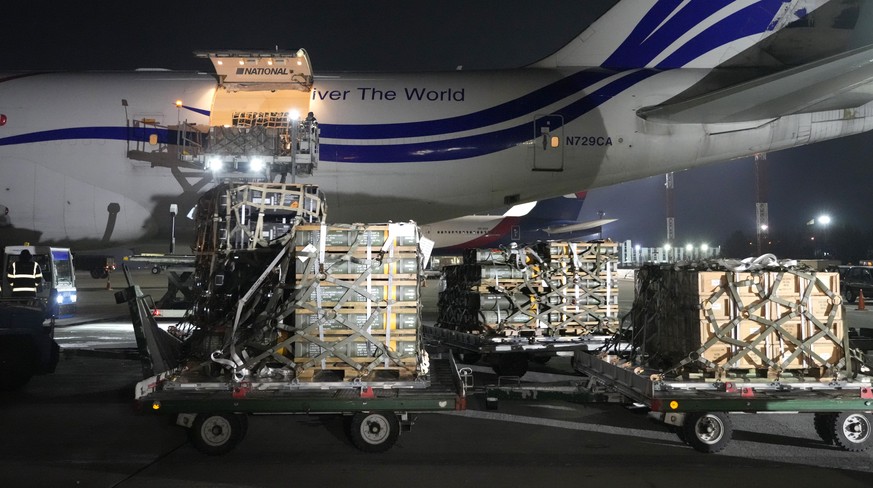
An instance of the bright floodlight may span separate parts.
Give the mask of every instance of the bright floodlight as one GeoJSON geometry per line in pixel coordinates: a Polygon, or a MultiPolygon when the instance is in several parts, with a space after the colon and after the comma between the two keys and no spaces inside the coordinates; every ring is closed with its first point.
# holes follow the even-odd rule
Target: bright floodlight
{"type": "Polygon", "coordinates": [[[687,244],[685,247],[686,251],[690,252],[691,251],[693,250],[693,245],[691,244],[687,244]]]}
{"type": "Polygon", "coordinates": [[[263,159],[259,158],[252,158],[250,161],[250,171],[256,172],[260,172],[264,170],[265,164],[263,159]]]}
{"type": "Polygon", "coordinates": [[[293,109],[288,112],[289,120],[289,121],[298,120],[300,119],[300,113],[297,109],[293,109]]]}
{"type": "Polygon", "coordinates": [[[761,230],[766,232],[769,228],[767,224],[762,224],[760,227],[761,230]]]}
{"type": "Polygon", "coordinates": [[[210,158],[207,162],[207,169],[214,172],[220,171],[222,169],[223,165],[222,161],[218,158],[210,158]]]}
{"type": "Polygon", "coordinates": [[[831,221],[831,217],[828,215],[822,215],[817,218],[818,223],[822,225],[828,225],[831,221]]]}
{"type": "Polygon", "coordinates": [[[701,250],[704,251],[708,251],[709,247],[708,244],[704,243],[702,244],[701,245],[701,250]]]}
{"type": "Polygon", "coordinates": [[[672,247],[669,243],[665,243],[663,247],[665,251],[669,251],[673,248],[672,247]]]}

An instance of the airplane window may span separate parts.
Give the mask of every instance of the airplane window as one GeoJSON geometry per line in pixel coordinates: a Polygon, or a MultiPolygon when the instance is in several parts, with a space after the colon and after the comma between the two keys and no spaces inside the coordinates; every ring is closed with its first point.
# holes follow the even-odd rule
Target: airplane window
{"type": "Polygon", "coordinates": [[[559,147],[560,143],[560,138],[556,136],[553,136],[552,135],[550,144],[552,148],[556,148],[559,147]]]}

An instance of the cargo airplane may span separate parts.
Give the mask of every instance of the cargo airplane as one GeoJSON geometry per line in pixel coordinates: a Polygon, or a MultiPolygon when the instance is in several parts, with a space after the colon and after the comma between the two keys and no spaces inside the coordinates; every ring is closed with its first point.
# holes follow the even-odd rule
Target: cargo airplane
{"type": "MultiPolygon", "coordinates": [[[[856,134],[873,129],[873,46],[857,45],[854,35],[868,6],[864,0],[599,0],[579,22],[580,35],[545,58],[519,69],[433,73],[313,73],[307,53],[219,51],[199,53],[213,62],[215,73],[144,70],[122,73],[16,73],[0,75],[0,235],[6,243],[57,243],[79,249],[111,246],[153,238],[170,228],[169,209],[174,203],[182,216],[195,204],[199,193],[220,181],[203,166],[247,168],[283,161],[279,153],[236,153],[226,160],[205,158],[220,154],[228,132],[303,126],[314,130],[305,154],[315,163],[287,177],[320,186],[328,198],[328,220],[335,222],[415,220],[423,224],[712,163],[856,134]]],[[[294,134],[279,145],[294,147],[294,134]]]]}

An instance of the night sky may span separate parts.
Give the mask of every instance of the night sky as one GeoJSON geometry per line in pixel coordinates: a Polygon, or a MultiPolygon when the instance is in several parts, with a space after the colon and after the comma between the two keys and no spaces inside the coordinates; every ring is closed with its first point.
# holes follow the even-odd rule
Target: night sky
{"type": "MultiPolygon", "coordinates": [[[[546,3],[515,0],[387,1],[246,2],[212,1],[156,1],[148,2],[90,1],[4,0],[0,23],[0,71],[61,70],[119,70],[153,68],[211,71],[210,62],[193,57],[193,50],[222,49],[308,49],[315,71],[422,71],[515,68],[531,63],[560,48],[582,30],[577,20],[588,7],[584,1],[557,0],[546,3]]],[[[847,221],[867,229],[872,221],[866,216],[873,203],[868,155],[873,142],[873,135],[865,135],[769,154],[770,221],[773,232],[799,226],[822,212],[829,212],[836,226],[847,221]]],[[[754,160],[747,158],[676,173],[676,241],[717,243],[736,230],[755,233],[754,160]]],[[[590,191],[582,217],[594,219],[600,209],[619,221],[607,227],[605,234],[618,240],[632,239],[648,246],[660,245],[665,237],[664,180],[661,176],[590,191]]]]}

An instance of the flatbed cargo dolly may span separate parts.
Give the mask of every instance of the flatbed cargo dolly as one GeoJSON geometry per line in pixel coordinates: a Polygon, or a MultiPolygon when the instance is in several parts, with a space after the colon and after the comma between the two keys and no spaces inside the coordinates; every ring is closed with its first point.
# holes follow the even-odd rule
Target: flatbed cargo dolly
{"type": "Polygon", "coordinates": [[[389,449],[396,441],[402,428],[409,430],[419,413],[460,410],[465,409],[465,392],[451,354],[444,352],[432,354],[429,381],[418,387],[390,387],[386,385],[372,387],[365,383],[351,384],[341,388],[328,388],[323,385],[248,383],[229,388],[222,382],[180,382],[182,371],[174,370],[149,378],[139,383],[136,388],[136,400],[143,410],[158,414],[175,414],[179,425],[190,428],[189,434],[193,445],[206,454],[222,454],[229,451],[242,440],[245,434],[248,416],[266,414],[342,415],[349,418],[348,435],[355,446],[366,452],[381,452],[389,449]]]}
{"type": "Polygon", "coordinates": [[[448,351],[429,350],[429,371],[426,377],[403,381],[306,382],[282,379],[255,381],[237,381],[233,378],[215,377],[174,364],[171,352],[177,345],[171,335],[159,328],[152,315],[153,301],[136,286],[132,285],[116,294],[116,301],[128,303],[143,364],[144,376],[150,376],[137,384],[134,397],[141,410],[155,414],[172,414],[177,416],[177,424],[190,428],[189,436],[193,446],[207,454],[214,455],[226,453],[235,447],[245,436],[248,417],[265,414],[280,414],[341,415],[348,418],[348,435],[355,446],[366,452],[381,452],[390,448],[396,441],[402,428],[409,430],[419,413],[461,410],[466,409],[466,389],[452,355],[448,351]]]}
{"type": "Polygon", "coordinates": [[[667,378],[657,372],[628,367],[614,355],[604,357],[580,351],[573,358],[574,369],[607,389],[620,394],[623,402],[644,404],[656,419],[669,425],[681,440],[700,452],[713,453],[723,450],[731,440],[732,428],[729,413],[813,413],[815,430],[822,440],[848,451],[863,451],[873,447],[873,389],[870,376],[860,374],[848,379],[788,377],[778,380],[763,378],[739,378],[726,380],[667,378]]]}

